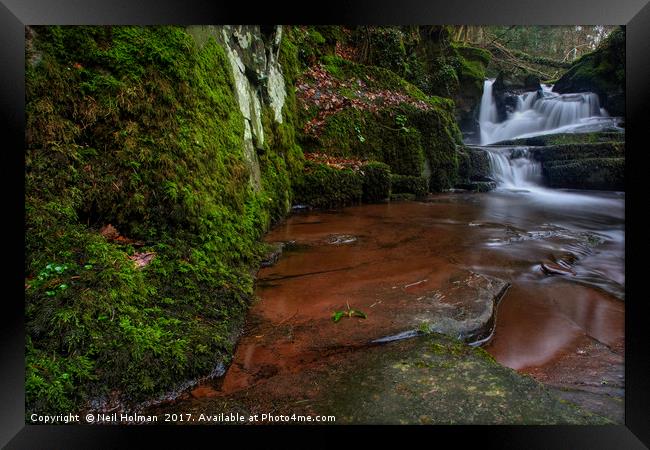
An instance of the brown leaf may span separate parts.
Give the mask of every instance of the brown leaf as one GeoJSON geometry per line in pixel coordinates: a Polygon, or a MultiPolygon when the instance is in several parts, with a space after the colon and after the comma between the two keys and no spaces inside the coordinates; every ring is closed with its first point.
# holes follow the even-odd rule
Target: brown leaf
{"type": "Polygon", "coordinates": [[[128,258],[135,262],[136,267],[140,269],[146,266],[152,261],[156,254],[155,252],[145,252],[141,253],[136,253],[128,258]]]}

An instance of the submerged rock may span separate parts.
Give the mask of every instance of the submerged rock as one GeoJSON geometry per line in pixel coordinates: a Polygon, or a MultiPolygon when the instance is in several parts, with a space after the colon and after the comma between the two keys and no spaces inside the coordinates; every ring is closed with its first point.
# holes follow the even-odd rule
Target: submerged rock
{"type": "Polygon", "coordinates": [[[413,283],[404,287],[407,292],[419,296],[410,301],[404,312],[410,316],[398,315],[394,320],[395,324],[413,328],[373,340],[374,343],[388,342],[412,337],[422,333],[435,332],[472,343],[486,343],[492,333],[496,319],[497,305],[510,285],[508,282],[494,277],[471,272],[460,272],[452,276],[441,288],[431,291],[422,291],[421,285],[426,290],[426,279],[419,283],[413,283]]]}

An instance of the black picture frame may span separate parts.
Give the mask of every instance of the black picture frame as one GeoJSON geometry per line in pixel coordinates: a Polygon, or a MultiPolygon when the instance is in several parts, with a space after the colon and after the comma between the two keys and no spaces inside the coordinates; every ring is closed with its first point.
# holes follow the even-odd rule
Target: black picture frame
{"type": "Polygon", "coordinates": [[[269,2],[262,3],[155,0],[0,0],[0,100],[1,122],[4,126],[2,161],[4,247],[3,294],[1,334],[2,382],[0,389],[0,444],[9,448],[127,448],[145,440],[158,439],[163,447],[175,444],[187,446],[188,439],[198,437],[224,445],[239,445],[250,437],[266,439],[266,433],[285,435],[284,445],[293,443],[305,447],[319,442],[336,444],[361,431],[378,438],[398,433],[407,446],[422,440],[436,446],[448,437],[454,443],[478,442],[482,447],[513,448],[608,448],[647,448],[650,444],[650,340],[645,329],[647,317],[642,283],[646,265],[633,261],[634,254],[650,248],[642,216],[646,206],[643,153],[647,151],[643,136],[650,121],[650,5],[647,0],[592,1],[570,0],[433,1],[419,0],[384,0],[348,2],[337,0],[301,7],[296,4],[282,6],[269,2]],[[24,247],[18,236],[24,236],[24,152],[24,111],[25,97],[24,62],[25,25],[70,24],[232,24],[237,23],[258,24],[489,24],[548,25],[593,24],[626,25],[626,295],[625,426],[548,426],[312,427],[296,440],[295,427],[180,427],[158,426],[26,425],[24,419],[24,320],[23,273],[24,247]],[[235,434],[238,444],[226,444],[223,437],[226,432],[235,434]],[[331,432],[344,435],[329,441],[331,432]]]}

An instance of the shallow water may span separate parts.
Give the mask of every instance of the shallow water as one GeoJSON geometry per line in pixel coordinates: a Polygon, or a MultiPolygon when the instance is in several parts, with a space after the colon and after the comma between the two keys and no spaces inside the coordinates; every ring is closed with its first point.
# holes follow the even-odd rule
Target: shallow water
{"type": "Polygon", "coordinates": [[[499,277],[512,285],[500,302],[493,338],[485,347],[501,364],[528,373],[553,385],[608,382],[622,388],[624,323],[624,193],[546,190],[538,188],[531,190],[500,190],[481,194],[455,193],[432,195],[424,202],[403,202],[352,207],[337,211],[302,213],[291,216],[267,235],[267,242],[292,242],[276,265],[259,271],[256,293],[259,299],[249,312],[246,330],[240,341],[230,368],[222,379],[199,386],[191,395],[195,398],[228,395],[279,375],[281,389],[308,393],[309,387],[295,384],[293,375],[315,365],[334,364],[349,351],[362,350],[372,340],[406,330],[400,328],[404,315],[423,312],[415,307],[422,296],[468,271],[499,277]],[[366,312],[367,319],[345,318],[335,325],[330,319],[332,312],[349,307],[366,312]],[[550,261],[568,261],[566,275],[546,275],[539,264],[550,261]]]}

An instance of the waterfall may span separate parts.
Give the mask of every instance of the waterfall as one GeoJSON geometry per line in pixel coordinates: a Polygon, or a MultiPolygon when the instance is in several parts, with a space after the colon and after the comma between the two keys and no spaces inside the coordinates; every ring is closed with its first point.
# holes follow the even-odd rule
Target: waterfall
{"type": "Polygon", "coordinates": [[[482,147],[487,153],[492,177],[497,183],[498,187],[512,190],[539,187],[541,183],[541,167],[540,163],[534,160],[527,147],[482,147]]]}
{"type": "Polygon", "coordinates": [[[551,91],[551,86],[542,85],[542,90],[524,93],[518,96],[516,108],[504,122],[498,123],[497,109],[492,87],[494,79],[484,81],[484,89],[480,105],[479,120],[481,144],[484,145],[506,140],[535,136],[543,134],[598,131],[608,127],[617,127],[617,119],[609,117],[605,109],[600,107],[598,96],[590,92],[571,94],[558,94],[551,91]]]}

